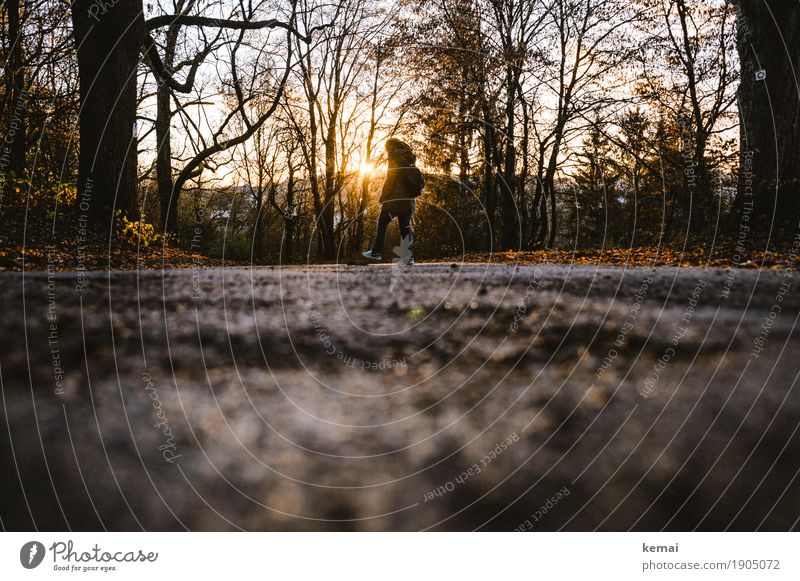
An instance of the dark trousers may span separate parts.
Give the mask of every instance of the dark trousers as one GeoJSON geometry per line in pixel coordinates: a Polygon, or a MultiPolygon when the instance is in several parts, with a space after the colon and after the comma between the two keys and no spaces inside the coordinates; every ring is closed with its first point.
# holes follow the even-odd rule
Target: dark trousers
{"type": "Polygon", "coordinates": [[[398,220],[401,238],[407,240],[409,254],[412,250],[414,227],[414,213],[416,204],[415,200],[400,202],[390,202],[382,204],[377,226],[375,240],[372,249],[373,254],[383,254],[384,242],[387,228],[392,219],[396,217],[398,220]]]}

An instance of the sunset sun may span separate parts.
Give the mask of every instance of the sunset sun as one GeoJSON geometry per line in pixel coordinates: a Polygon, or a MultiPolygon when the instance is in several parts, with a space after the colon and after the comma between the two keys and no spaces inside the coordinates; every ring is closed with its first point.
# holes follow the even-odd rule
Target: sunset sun
{"type": "Polygon", "coordinates": [[[374,165],[370,162],[362,161],[359,166],[359,173],[362,177],[364,176],[371,175],[374,171],[374,165]]]}

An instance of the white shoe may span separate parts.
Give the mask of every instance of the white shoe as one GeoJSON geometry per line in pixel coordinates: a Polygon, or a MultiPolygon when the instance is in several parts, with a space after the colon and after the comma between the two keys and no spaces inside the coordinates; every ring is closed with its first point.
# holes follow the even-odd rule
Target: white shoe
{"type": "Polygon", "coordinates": [[[415,265],[415,261],[413,257],[414,256],[407,256],[399,259],[397,263],[399,265],[415,265]]]}
{"type": "Polygon", "coordinates": [[[382,260],[382,256],[379,254],[373,254],[372,250],[370,250],[362,252],[362,256],[368,259],[375,260],[382,260]]]}

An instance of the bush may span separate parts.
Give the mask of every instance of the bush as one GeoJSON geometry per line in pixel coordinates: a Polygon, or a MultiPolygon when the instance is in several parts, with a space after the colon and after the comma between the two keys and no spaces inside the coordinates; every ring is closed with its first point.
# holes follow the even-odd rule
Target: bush
{"type": "Polygon", "coordinates": [[[150,223],[146,221],[146,217],[143,212],[138,220],[130,220],[121,210],[117,210],[115,223],[116,239],[124,246],[137,246],[142,248],[146,248],[156,244],[165,242],[165,235],[161,233],[150,223]]]}

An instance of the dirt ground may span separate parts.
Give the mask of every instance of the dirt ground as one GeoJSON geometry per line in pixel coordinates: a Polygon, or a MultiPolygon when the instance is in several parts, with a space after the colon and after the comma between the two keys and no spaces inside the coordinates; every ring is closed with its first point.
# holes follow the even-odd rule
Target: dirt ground
{"type": "Polygon", "coordinates": [[[402,269],[392,265],[203,269],[114,272],[0,273],[2,414],[0,432],[0,519],[7,530],[629,530],[797,530],[800,517],[800,400],[795,385],[800,366],[795,328],[800,307],[795,271],[437,263],[402,269]]]}

